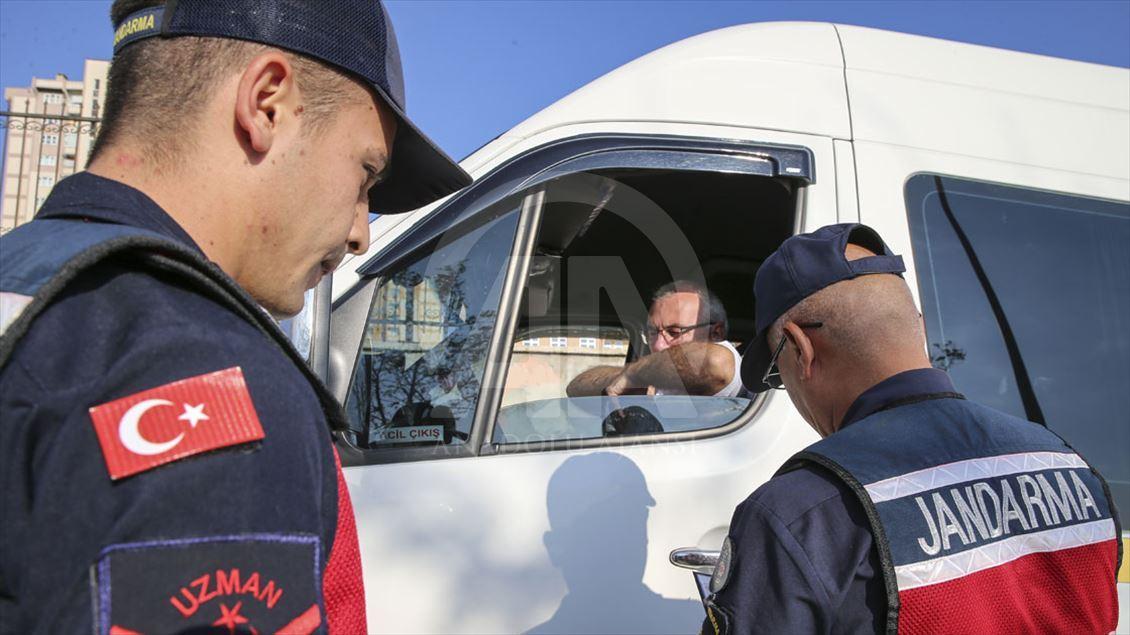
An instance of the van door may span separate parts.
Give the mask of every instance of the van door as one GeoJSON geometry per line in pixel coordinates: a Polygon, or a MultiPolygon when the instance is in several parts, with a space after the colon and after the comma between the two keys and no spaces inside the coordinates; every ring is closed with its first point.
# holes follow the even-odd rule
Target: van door
{"type": "Polygon", "coordinates": [[[677,547],[720,548],[734,507],[796,450],[814,439],[784,395],[569,397],[565,388],[576,374],[594,365],[617,366],[648,354],[643,332],[651,293],[672,279],[696,279],[718,294],[728,314],[728,339],[740,346],[753,332],[752,280],[759,264],[787,235],[837,220],[832,140],[788,134],[789,144],[656,135],[592,134],[554,141],[510,159],[427,218],[360,269],[360,282],[333,307],[329,383],[346,404],[352,428],[338,439],[358,521],[370,619],[373,632],[534,632],[605,633],[694,632],[704,616],[691,575],[668,564],[668,552],[677,547]]]}

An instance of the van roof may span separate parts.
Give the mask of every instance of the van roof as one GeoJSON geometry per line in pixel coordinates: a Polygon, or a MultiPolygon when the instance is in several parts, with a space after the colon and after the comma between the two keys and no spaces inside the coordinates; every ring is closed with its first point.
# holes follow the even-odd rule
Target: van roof
{"type": "MultiPolygon", "coordinates": [[[[770,129],[861,141],[868,140],[1068,169],[1083,156],[1092,156],[1086,138],[1125,139],[1130,137],[1130,70],[855,26],[807,22],[767,22],[729,27],[681,40],[629,62],[582,87],[504,133],[502,138],[524,138],[549,128],[596,121],[658,121],[770,129]],[[1030,137],[1051,129],[1051,138],[1016,149],[1016,139],[1030,137]],[[1003,120],[1017,128],[1010,137],[989,139],[1003,120]]],[[[1115,157],[1097,172],[1116,177],[1130,164],[1130,152],[1113,152],[1105,145],[1100,155],[1115,157]]]]}
{"type": "MultiPolygon", "coordinates": [[[[1130,70],[1121,68],[851,25],[810,22],[767,22],[741,25],[711,31],[670,44],[638,58],[594,80],[513,128],[508,134],[518,136],[554,125],[595,120],[665,120],[773,127],[764,123],[774,101],[781,110],[789,110],[787,91],[810,93],[803,86],[815,81],[829,89],[827,97],[836,96],[826,80],[843,74],[844,69],[913,78],[1130,111],[1130,70]],[[726,96],[739,102],[756,101],[762,105],[719,118],[727,106],[709,102],[726,96]],[[736,77],[747,77],[746,88],[759,87],[758,94],[749,94],[734,85],[736,77]]],[[[789,129],[847,138],[846,121],[830,114],[823,117],[806,118],[804,127],[783,126],[789,129]]],[[[787,119],[784,113],[778,113],[767,121],[787,119]]]]}

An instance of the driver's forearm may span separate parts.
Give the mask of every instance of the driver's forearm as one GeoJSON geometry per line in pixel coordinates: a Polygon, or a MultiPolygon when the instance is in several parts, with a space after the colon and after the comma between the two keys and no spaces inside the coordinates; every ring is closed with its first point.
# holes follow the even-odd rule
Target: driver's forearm
{"type": "Polygon", "coordinates": [[[581,373],[570,382],[566,388],[567,397],[601,396],[608,386],[619,374],[623,369],[622,367],[606,366],[596,366],[581,373]]]}
{"type": "Polygon", "coordinates": [[[695,395],[713,395],[729,384],[734,372],[732,354],[724,347],[712,343],[696,342],[676,346],[647,356],[630,365],[626,370],[634,384],[652,385],[665,392],[695,395]]]}

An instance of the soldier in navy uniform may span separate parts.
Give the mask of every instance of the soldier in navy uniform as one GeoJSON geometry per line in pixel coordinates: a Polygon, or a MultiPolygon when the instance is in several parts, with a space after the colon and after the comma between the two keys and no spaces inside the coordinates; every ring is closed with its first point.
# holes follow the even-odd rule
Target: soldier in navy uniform
{"type": "Polygon", "coordinates": [[[340,408],[283,335],[274,320],[300,311],[304,294],[346,256],[367,251],[369,213],[399,213],[417,208],[467,185],[471,179],[407,120],[397,43],[384,8],[377,0],[340,0],[328,4],[291,0],[118,0],[112,7],[115,46],[103,122],[87,171],[59,182],[33,221],[0,238],[0,518],[0,633],[326,632],[359,633],[367,630],[356,528],[331,431],[345,426],[340,408]]]}
{"type": "Polygon", "coordinates": [[[790,238],[759,268],[755,282],[757,335],[742,359],[743,384],[755,393],[783,387],[804,419],[824,438],[788,460],[778,473],[736,508],[706,602],[705,633],[958,633],[1111,632],[1117,624],[1116,572],[1121,560],[1118,518],[1104,479],[1061,439],[1044,427],[965,401],[944,372],[930,367],[921,317],[902,275],[904,264],[870,227],[842,223],[790,238]]]}

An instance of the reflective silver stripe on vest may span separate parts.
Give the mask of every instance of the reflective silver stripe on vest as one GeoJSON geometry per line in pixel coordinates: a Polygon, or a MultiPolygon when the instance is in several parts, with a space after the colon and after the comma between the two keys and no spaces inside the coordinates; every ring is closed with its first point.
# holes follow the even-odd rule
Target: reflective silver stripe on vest
{"type": "Polygon", "coordinates": [[[2,335],[7,329],[20,315],[23,311],[32,301],[34,297],[11,292],[0,292],[0,335],[2,335]]]}
{"type": "Polygon", "coordinates": [[[1032,534],[1023,534],[966,551],[933,559],[895,567],[899,592],[919,587],[942,583],[1005,564],[1031,554],[1053,552],[1108,541],[1114,537],[1114,521],[1108,518],[1079,525],[1055,528],[1032,534]]]}
{"type": "Polygon", "coordinates": [[[1030,452],[995,456],[954,462],[874,482],[864,487],[875,504],[963,482],[1046,469],[1087,468],[1087,464],[1077,454],[1054,452],[1030,452]]]}

